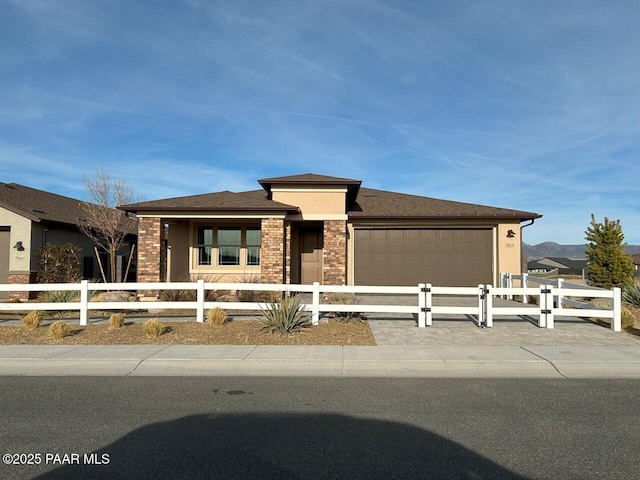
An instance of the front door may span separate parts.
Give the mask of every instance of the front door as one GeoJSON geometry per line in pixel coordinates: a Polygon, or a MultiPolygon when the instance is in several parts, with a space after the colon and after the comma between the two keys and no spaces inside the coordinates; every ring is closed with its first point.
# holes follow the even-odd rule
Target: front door
{"type": "Polygon", "coordinates": [[[313,228],[304,228],[300,229],[300,235],[299,239],[300,253],[301,284],[311,284],[314,282],[322,283],[323,261],[323,232],[322,228],[315,227],[313,228]]]}

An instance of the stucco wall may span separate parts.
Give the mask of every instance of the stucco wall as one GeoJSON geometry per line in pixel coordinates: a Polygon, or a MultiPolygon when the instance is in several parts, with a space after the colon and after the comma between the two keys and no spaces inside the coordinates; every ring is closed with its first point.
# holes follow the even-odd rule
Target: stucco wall
{"type": "Polygon", "coordinates": [[[318,220],[325,219],[339,219],[334,217],[337,215],[346,216],[346,189],[319,189],[272,189],[273,200],[291,205],[298,206],[302,213],[302,218],[318,220]]]}
{"type": "MultiPolygon", "coordinates": [[[[502,223],[497,226],[496,233],[496,244],[498,253],[497,258],[497,269],[496,276],[500,273],[522,274],[521,248],[522,244],[520,224],[516,222],[513,223],[502,223]],[[515,235],[512,237],[507,236],[510,229],[515,235]]],[[[497,285],[498,278],[494,278],[494,285],[497,285]]]]}
{"type": "MultiPolygon", "coordinates": [[[[0,208],[0,225],[10,227],[10,240],[9,271],[20,271],[27,272],[31,270],[30,260],[33,248],[32,244],[31,221],[4,208],[0,208]],[[18,241],[21,241],[25,251],[19,251],[12,248],[18,241]]],[[[37,249],[41,244],[38,244],[34,247],[37,249]]]]}

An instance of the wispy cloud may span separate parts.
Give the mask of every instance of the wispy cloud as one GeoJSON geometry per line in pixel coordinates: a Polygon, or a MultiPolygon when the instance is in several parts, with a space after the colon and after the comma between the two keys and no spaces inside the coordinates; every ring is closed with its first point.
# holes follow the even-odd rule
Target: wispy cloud
{"type": "Polygon", "coordinates": [[[0,59],[6,67],[0,71],[0,173],[3,179],[76,196],[82,195],[82,176],[92,170],[109,168],[129,179],[149,199],[214,191],[258,188],[256,178],[312,171],[361,179],[371,187],[539,212],[545,217],[525,231],[525,241],[580,242],[591,214],[623,219],[628,241],[640,243],[638,192],[640,135],[640,33],[637,28],[640,6],[636,1],[608,2],[604,0],[523,3],[475,2],[300,1],[264,2],[245,0],[224,3],[193,0],[169,3],[81,2],[28,2],[1,0],[0,59]]]}

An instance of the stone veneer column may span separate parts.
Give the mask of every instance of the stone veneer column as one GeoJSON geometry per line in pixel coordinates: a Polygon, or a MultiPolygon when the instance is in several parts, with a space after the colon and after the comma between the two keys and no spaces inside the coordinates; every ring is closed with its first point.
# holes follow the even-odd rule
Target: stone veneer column
{"type": "Polygon", "coordinates": [[[285,239],[284,220],[280,219],[267,218],[262,220],[261,225],[261,279],[262,283],[282,283],[284,280],[284,255],[285,251],[284,244],[285,239]]]}
{"type": "MultiPolygon", "coordinates": [[[[37,274],[35,272],[21,271],[19,272],[16,271],[7,273],[7,280],[8,284],[25,284],[36,283],[36,278],[37,274]]],[[[18,291],[13,291],[8,293],[8,297],[12,300],[28,301],[31,298],[35,298],[38,292],[18,291]]]]}
{"type": "MultiPolygon", "coordinates": [[[[138,229],[138,249],[137,282],[157,282],[162,281],[165,269],[163,263],[163,239],[163,223],[161,218],[139,218],[138,229]]],[[[157,296],[158,292],[146,291],[138,292],[145,296],[157,296]]]]}
{"type": "Polygon", "coordinates": [[[286,222],[285,229],[285,243],[284,247],[285,251],[285,270],[284,272],[285,278],[284,280],[286,284],[291,284],[291,239],[292,231],[291,222],[286,222]]]}
{"type": "Polygon", "coordinates": [[[323,283],[327,285],[341,285],[346,283],[346,266],[347,230],[346,221],[340,220],[324,220],[323,267],[323,283]]]}

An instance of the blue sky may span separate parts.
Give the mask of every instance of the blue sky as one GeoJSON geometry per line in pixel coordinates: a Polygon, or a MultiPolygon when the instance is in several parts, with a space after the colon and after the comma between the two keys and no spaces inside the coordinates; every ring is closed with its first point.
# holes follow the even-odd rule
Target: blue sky
{"type": "Polygon", "coordinates": [[[538,212],[545,216],[524,231],[524,241],[533,245],[546,240],[582,244],[591,215],[621,220],[627,243],[640,245],[640,5],[637,0],[463,1],[294,0],[290,1],[132,1],[0,0],[0,179],[84,199],[83,177],[101,169],[126,179],[146,200],[223,190],[241,191],[259,188],[257,178],[310,172],[361,179],[364,186],[446,199],[538,212]]]}

